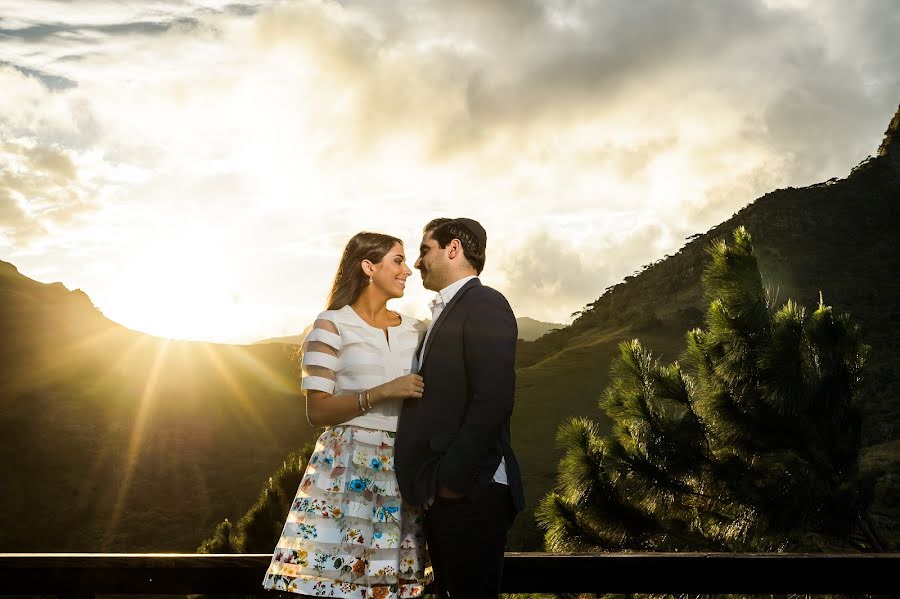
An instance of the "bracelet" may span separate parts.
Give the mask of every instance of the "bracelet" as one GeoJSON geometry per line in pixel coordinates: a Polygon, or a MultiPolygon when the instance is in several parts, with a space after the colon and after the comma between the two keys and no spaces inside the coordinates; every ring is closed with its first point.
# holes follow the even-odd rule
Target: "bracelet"
{"type": "Polygon", "coordinates": [[[365,401],[367,408],[367,410],[371,410],[372,406],[370,399],[370,390],[367,389],[365,392],[365,401]]]}
{"type": "Polygon", "coordinates": [[[363,400],[365,393],[366,392],[362,392],[358,394],[357,398],[359,410],[364,413],[369,409],[364,405],[363,400]]]}

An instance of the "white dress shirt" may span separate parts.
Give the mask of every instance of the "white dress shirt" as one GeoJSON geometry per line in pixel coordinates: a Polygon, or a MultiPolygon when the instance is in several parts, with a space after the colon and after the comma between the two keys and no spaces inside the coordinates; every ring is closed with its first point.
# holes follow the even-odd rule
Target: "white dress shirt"
{"type": "MultiPolygon", "coordinates": [[[[469,281],[478,277],[473,275],[462,278],[439,291],[430,305],[432,312],[432,319],[428,326],[424,340],[418,358],[418,364],[421,365],[424,355],[425,347],[427,343],[433,327],[435,323],[442,313],[444,308],[452,299],[459,290],[469,281]]],[[[508,479],[505,464],[505,458],[501,458],[501,461],[493,477],[494,482],[508,485],[508,479]]]]}

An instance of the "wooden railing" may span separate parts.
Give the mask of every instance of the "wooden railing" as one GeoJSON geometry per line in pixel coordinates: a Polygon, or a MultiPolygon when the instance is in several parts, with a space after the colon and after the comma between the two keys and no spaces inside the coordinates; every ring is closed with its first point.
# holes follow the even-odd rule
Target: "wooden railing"
{"type": "MultiPolygon", "coordinates": [[[[803,594],[900,595],[900,553],[862,554],[607,553],[586,554],[507,553],[502,588],[507,593],[551,593],[555,592],[713,594],[803,594]]],[[[271,557],[267,554],[218,555],[174,554],[0,554],[0,595],[55,595],[63,599],[85,599],[107,594],[266,594],[261,588],[261,581],[271,557]]]]}

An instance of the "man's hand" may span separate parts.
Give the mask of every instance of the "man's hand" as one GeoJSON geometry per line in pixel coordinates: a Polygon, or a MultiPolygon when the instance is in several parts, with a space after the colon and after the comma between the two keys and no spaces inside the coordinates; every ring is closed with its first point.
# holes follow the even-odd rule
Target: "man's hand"
{"type": "Polygon", "coordinates": [[[443,498],[456,499],[464,497],[464,494],[451,490],[441,484],[438,489],[437,495],[443,498]]]}

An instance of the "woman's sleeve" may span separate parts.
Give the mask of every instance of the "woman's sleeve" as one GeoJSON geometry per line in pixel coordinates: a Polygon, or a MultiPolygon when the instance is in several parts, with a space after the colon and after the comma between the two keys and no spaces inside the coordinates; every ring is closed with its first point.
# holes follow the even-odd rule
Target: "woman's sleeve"
{"type": "Polygon", "coordinates": [[[301,389],[306,390],[315,390],[333,393],[335,388],[336,373],[341,346],[341,338],[335,323],[324,313],[318,317],[309,333],[304,340],[302,346],[302,374],[301,389]]]}

